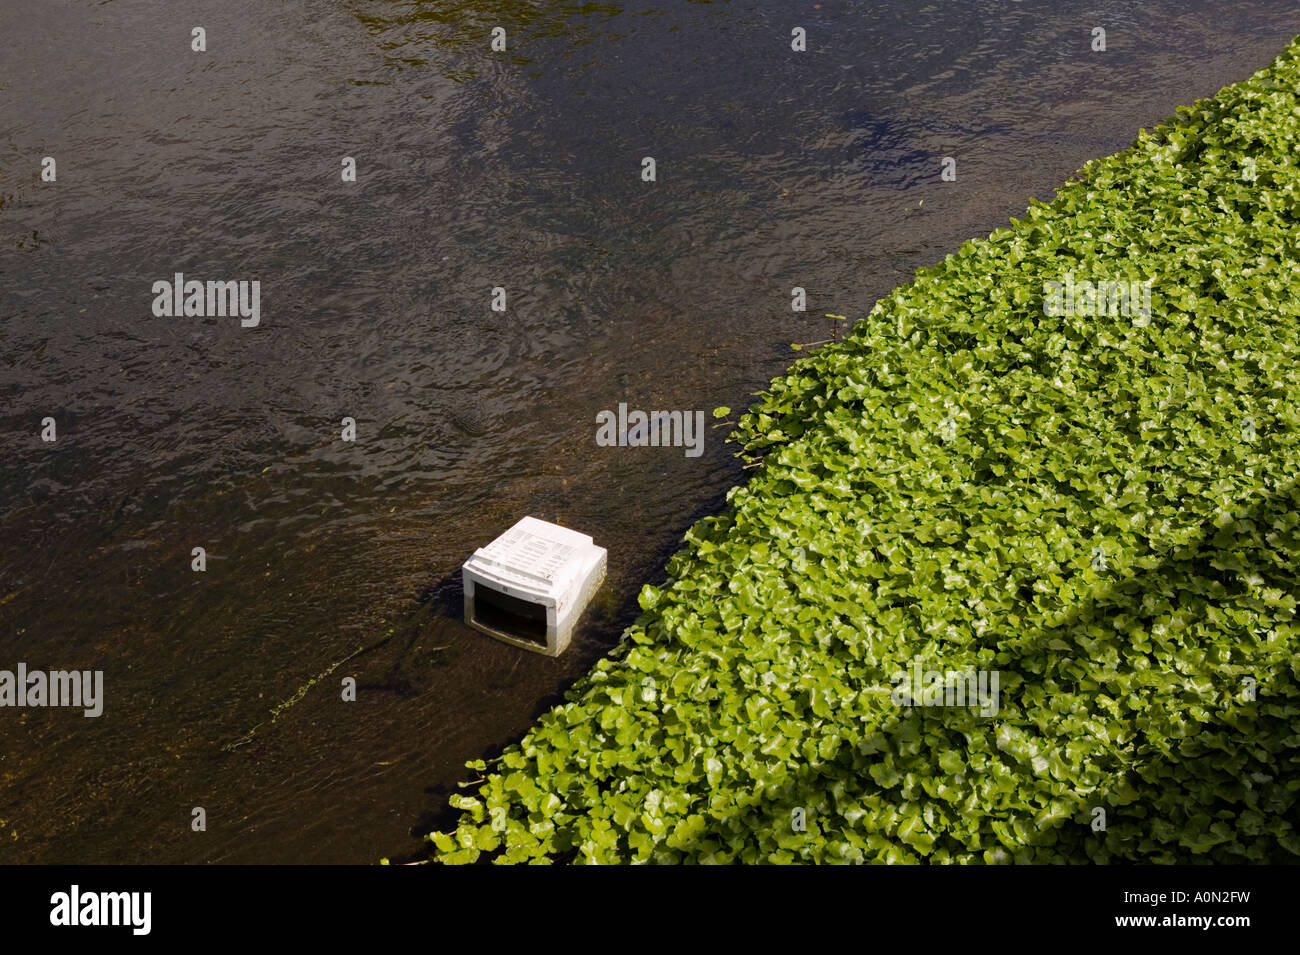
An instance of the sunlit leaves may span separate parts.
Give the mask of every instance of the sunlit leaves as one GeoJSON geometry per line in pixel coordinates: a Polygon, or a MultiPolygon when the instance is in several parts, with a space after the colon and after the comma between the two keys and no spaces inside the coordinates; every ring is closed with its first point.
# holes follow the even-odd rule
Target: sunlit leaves
{"type": "Polygon", "coordinates": [[[1180,112],[1173,124],[1140,133],[1130,151],[1090,163],[1050,204],[1034,202],[1023,219],[959,250],[877,304],[843,341],[804,356],[739,419],[734,439],[761,466],[729,496],[727,512],[698,522],[668,566],[668,582],[642,588],[640,618],[617,648],[496,762],[471,764],[482,785],[452,802],[463,813],[457,831],[430,836],[437,861],[948,863],[1294,861],[1300,853],[1300,700],[1295,585],[1300,573],[1300,261],[1300,46],[1294,44],[1268,71],[1180,112]],[[999,669],[1003,699],[996,718],[957,707],[900,707],[891,700],[889,676],[919,660],[940,670],[999,669]],[[1102,279],[1154,279],[1151,318],[1045,316],[1042,286],[1068,270],[1102,279]],[[1241,179],[1244,158],[1254,159],[1255,181],[1241,179]],[[1089,825],[1104,809],[1106,830],[1089,825]]]}

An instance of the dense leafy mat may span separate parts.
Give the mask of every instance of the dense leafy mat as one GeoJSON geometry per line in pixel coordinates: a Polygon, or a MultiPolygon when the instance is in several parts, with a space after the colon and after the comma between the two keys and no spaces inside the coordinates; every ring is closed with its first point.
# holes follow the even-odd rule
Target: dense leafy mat
{"type": "Polygon", "coordinates": [[[642,590],[642,616],[619,645],[521,740],[465,787],[458,830],[431,836],[437,861],[850,861],[854,862],[1297,861],[1300,746],[1296,597],[1300,558],[1300,314],[1300,40],[1268,68],[1138,137],[1128,152],[1089,163],[1049,206],[1036,202],[1022,220],[962,249],[879,303],[845,341],[797,361],[741,419],[735,437],[762,466],[721,515],[697,523],[670,564],[668,584],[642,590]],[[998,670],[1002,705],[995,717],[964,708],[895,705],[889,675],[918,661],[937,670],[998,670]],[[1094,280],[1152,279],[1151,319],[1044,315],[1044,285],[1069,273],[1094,280]]]}

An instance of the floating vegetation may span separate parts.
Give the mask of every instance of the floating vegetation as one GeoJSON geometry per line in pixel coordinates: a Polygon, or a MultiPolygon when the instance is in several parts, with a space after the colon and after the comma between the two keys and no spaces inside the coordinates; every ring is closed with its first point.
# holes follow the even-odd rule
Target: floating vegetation
{"type": "Polygon", "coordinates": [[[733,436],[756,469],[722,514],[699,521],[668,565],[669,582],[640,592],[641,616],[614,651],[499,759],[469,764],[481,777],[452,802],[462,812],[455,832],[431,834],[437,862],[1296,862],[1300,755],[1296,582],[1300,573],[1300,195],[1300,45],[1294,42],[1272,66],[1140,135],[1129,151],[1090,163],[1047,204],[955,253],[879,303],[845,338],[798,360],[740,420],[733,436]],[[989,709],[897,696],[898,674],[921,671],[998,674],[999,706],[989,709]],[[1099,289],[1150,281],[1150,314],[1122,315],[1099,289]],[[1079,300],[1067,308],[1043,308],[1067,277],[1079,300]]]}

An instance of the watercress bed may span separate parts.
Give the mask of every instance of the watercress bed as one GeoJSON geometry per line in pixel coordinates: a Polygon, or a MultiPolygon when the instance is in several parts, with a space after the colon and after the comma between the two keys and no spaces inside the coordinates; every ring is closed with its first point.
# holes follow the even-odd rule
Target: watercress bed
{"type": "Polygon", "coordinates": [[[877,304],[844,340],[798,360],[740,419],[733,437],[757,467],[749,484],[730,491],[726,513],[699,521],[668,565],[668,583],[641,591],[642,614],[614,651],[498,760],[472,763],[455,831],[430,835],[436,862],[1295,862],[1300,855],[1300,699],[1296,610],[1300,555],[1300,46],[1295,42],[1269,67],[1139,136],[1127,152],[1089,163],[1049,204],[1034,202],[1024,218],[962,248],[877,304]],[[900,705],[890,675],[919,669],[943,673],[997,672],[998,707],[900,705]],[[1043,305],[1068,275],[1074,283],[1150,283],[1149,315],[1043,305]]]}

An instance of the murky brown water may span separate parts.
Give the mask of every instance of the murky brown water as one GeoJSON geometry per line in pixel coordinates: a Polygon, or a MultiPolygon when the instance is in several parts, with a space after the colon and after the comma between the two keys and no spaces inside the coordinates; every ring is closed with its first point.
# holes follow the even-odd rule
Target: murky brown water
{"type": "Polygon", "coordinates": [[[860,316],[880,294],[1049,193],[1087,159],[1125,147],[1139,128],[1264,66],[1300,28],[1293,2],[1033,3],[567,3],[328,0],[62,3],[4,0],[0,19],[0,667],[103,669],[106,704],[99,720],[64,709],[0,709],[0,861],[363,862],[412,854],[469,760],[505,745],[619,637],[643,581],[655,578],[687,527],[744,476],[715,430],[698,459],[674,449],[597,448],[597,410],[738,407],[790,362],[789,342],[828,339],[827,311],[860,316]],[[552,661],[490,641],[460,623],[458,564],[525,513],[579,528],[610,549],[610,581],[570,652],[552,661]],[[154,318],[151,285],[173,276],[261,281],[261,326],[247,330],[234,318],[154,318]],[[506,28],[511,52],[488,52],[492,26],[506,28]],[[809,53],[789,51],[791,27],[808,29],[809,53]],[[357,157],[358,183],[340,182],[341,157],[357,157]],[[944,155],[958,158],[958,182],[938,181],[944,155]],[[341,702],[340,678],[357,677],[359,701],[341,702]],[[805,316],[789,310],[794,285],[810,294],[805,316]],[[40,182],[41,157],[56,157],[58,182],[40,182]],[[658,183],[640,181],[640,159],[657,158],[658,183]],[[1108,29],[1105,54],[1087,48],[1094,25],[1108,29]],[[206,28],[208,52],[190,52],[191,27],[206,28]],[[207,573],[190,571],[192,547],[208,549],[207,573]],[[508,289],[508,313],[488,308],[496,285],[508,289]],[[358,441],[339,440],[342,417],[357,419],[358,441]],[[39,440],[43,417],[56,418],[58,442],[39,440]],[[190,830],[194,806],[207,810],[207,832],[190,830]]]}

